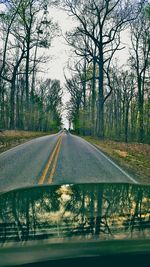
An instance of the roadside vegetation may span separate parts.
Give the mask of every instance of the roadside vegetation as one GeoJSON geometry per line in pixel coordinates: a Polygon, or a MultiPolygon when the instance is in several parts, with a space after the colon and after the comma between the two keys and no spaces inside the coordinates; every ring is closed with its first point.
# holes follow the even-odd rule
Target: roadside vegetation
{"type": "Polygon", "coordinates": [[[150,184],[150,145],[146,144],[134,143],[129,143],[121,142],[106,140],[101,141],[103,140],[89,136],[88,137],[84,137],[84,139],[96,146],[99,149],[111,158],[118,164],[129,172],[132,176],[136,178],[138,182],[143,183],[150,184]]]}
{"type": "Polygon", "coordinates": [[[31,0],[28,1],[24,0],[12,0],[8,1],[0,1],[0,129],[38,131],[51,131],[57,129],[57,126],[61,126],[61,113],[60,108],[62,105],[61,98],[62,94],[62,90],[59,79],[50,79],[45,77],[51,58],[48,54],[48,51],[51,47],[54,38],[59,35],[59,26],[51,17],[48,11],[48,4],[52,7],[55,1],[31,0]]]}
{"type": "Polygon", "coordinates": [[[5,131],[0,131],[0,153],[1,153],[9,149],[18,145],[26,142],[34,138],[40,137],[43,136],[50,134],[56,133],[55,131],[51,132],[42,132],[24,131],[11,130],[7,130],[5,131]]]}
{"type": "Polygon", "coordinates": [[[129,142],[150,143],[150,41],[150,4],[146,1],[126,1],[122,0],[92,1],[78,1],[66,0],[64,4],[68,13],[73,16],[77,24],[72,31],[66,33],[66,38],[73,51],[75,58],[68,65],[70,72],[70,77],[66,77],[66,87],[71,96],[70,100],[67,104],[69,124],[75,130],[77,134],[94,136],[103,139],[107,138],[123,142],[129,142]]]}

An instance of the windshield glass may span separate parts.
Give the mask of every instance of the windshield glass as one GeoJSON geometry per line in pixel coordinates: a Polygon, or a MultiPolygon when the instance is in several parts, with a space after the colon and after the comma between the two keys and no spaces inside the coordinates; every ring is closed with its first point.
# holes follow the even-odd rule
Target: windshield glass
{"type": "Polygon", "coordinates": [[[104,184],[102,185],[96,184],[82,185],[67,185],[59,186],[27,188],[6,193],[0,196],[0,242],[5,242],[34,240],[45,239],[51,240],[51,242],[57,242],[64,239],[71,240],[102,240],[148,238],[150,237],[150,209],[149,205],[150,197],[150,187],[146,186],[119,184],[104,184]]]}
{"type": "Polygon", "coordinates": [[[68,257],[63,249],[57,253],[57,248],[62,244],[68,244],[66,249],[69,255],[75,254],[84,256],[93,253],[101,254],[100,249],[105,250],[106,255],[110,253],[105,244],[112,242],[111,248],[113,253],[137,252],[137,254],[149,251],[147,245],[150,238],[150,84],[150,0],[15,0],[0,0],[0,7],[0,267],[2,258],[4,265],[16,264],[15,259],[21,265],[27,261],[39,261],[52,255],[50,244],[54,244],[53,257],[54,261],[57,254],[61,257],[68,257]],[[30,246],[31,250],[30,258],[26,250],[30,246]],[[24,255],[17,256],[22,250],[24,255]],[[75,247],[76,242],[81,245],[75,247]],[[43,251],[49,242],[48,248],[43,251]],[[74,247],[68,247],[74,243],[74,247]]]}

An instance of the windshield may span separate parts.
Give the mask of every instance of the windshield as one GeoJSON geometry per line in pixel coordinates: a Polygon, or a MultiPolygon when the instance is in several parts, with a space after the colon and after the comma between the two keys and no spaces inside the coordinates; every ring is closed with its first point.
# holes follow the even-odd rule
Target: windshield
{"type": "Polygon", "coordinates": [[[52,256],[50,246],[44,251],[44,245],[53,244],[56,249],[63,243],[68,244],[66,249],[58,252],[54,249],[53,260],[58,255],[65,258],[69,255],[78,255],[79,247],[74,245],[81,242],[80,251],[84,259],[84,248],[87,249],[85,255],[101,255],[100,249],[106,248],[106,241],[112,242],[108,250],[104,249],[106,254],[112,251],[112,247],[117,248],[115,253],[135,252],[139,254],[148,251],[147,246],[150,235],[149,231],[150,217],[150,188],[150,63],[150,4],[149,0],[48,0],[2,0],[0,4],[0,266],[2,258],[4,265],[29,263],[29,259],[37,262],[52,256]],[[16,255],[21,250],[25,256],[14,256],[18,262],[9,263],[10,255],[16,255]],[[30,247],[34,255],[27,256],[26,251],[30,247]],[[127,241],[125,248],[122,245],[127,241]],[[70,244],[74,244],[71,250],[70,244]]]}
{"type": "Polygon", "coordinates": [[[85,240],[102,240],[129,239],[150,238],[150,209],[149,205],[150,197],[150,187],[148,186],[113,184],[82,184],[80,185],[71,185],[39,187],[17,190],[4,194],[0,196],[1,209],[0,218],[0,232],[1,230],[0,242],[5,242],[35,240],[40,240],[47,239],[53,242],[59,242],[63,240],[74,240],[78,241],[85,240]]]}

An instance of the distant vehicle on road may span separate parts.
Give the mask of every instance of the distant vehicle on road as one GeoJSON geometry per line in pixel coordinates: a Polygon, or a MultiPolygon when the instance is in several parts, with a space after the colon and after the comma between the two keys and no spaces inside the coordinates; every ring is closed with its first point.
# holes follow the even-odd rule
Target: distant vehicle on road
{"type": "Polygon", "coordinates": [[[69,132],[69,130],[65,128],[64,127],[64,131],[67,135],[69,132]]]}

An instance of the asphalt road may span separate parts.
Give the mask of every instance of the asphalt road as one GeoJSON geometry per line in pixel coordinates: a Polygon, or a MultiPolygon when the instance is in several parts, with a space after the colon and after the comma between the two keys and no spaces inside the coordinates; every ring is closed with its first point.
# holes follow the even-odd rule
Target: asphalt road
{"type": "Polygon", "coordinates": [[[81,138],[70,134],[61,133],[53,135],[37,138],[0,154],[0,192],[20,187],[42,184],[78,183],[84,183],[119,182],[136,183],[136,181],[128,174],[100,151],[96,148],[81,138]]]}

